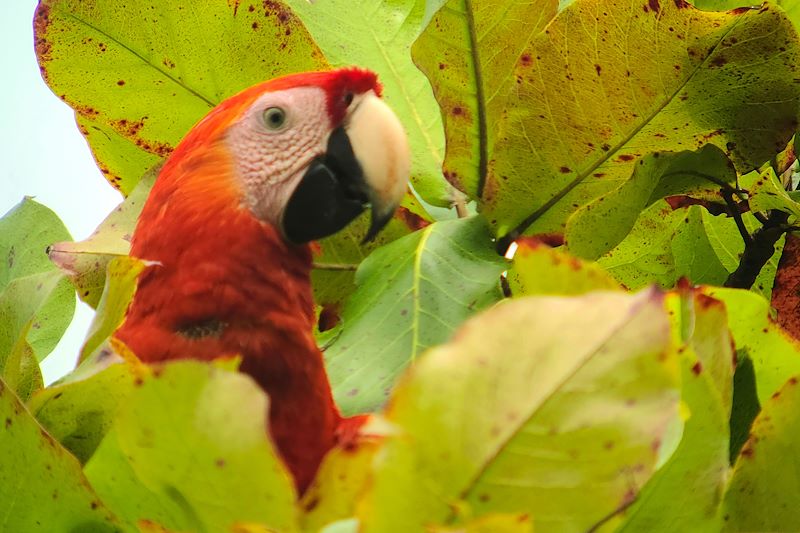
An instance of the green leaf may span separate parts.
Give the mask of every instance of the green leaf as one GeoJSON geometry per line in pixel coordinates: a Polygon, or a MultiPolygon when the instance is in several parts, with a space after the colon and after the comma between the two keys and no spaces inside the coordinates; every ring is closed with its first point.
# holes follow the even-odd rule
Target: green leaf
{"type": "Polygon", "coordinates": [[[83,463],[90,458],[105,435],[110,429],[120,402],[127,398],[133,387],[134,376],[128,364],[115,364],[85,379],[52,386],[40,391],[32,397],[29,403],[29,409],[48,432],[83,463]]]}
{"type": "Polygon", "coordinates": [[[179,531],[213,532],[226,531],[236,522],[262,524],[280,531],[296,530],[293,483],[275,453],[266,429],[267,398],[254,382],[242,374],[222,370],[212,365],[186,361],[155,367],[152,375],[136,381],[134,390],[120,406],[112,429],[105,437],[85,468],[86,475],[107,505],[131,525],[142,519],[151,520],[165,527],[179,531]]]}
{"type": "MultiPolygon", "coordinates": [[[[625,287],[634,290],[655,282],[663,287],[672,287],[683,276],[695,283],[723,284],[729,273],[718,257],[707,226],[714,223],[734,225],[735,232],[735,222],[721,217],[707,217],[704,210],[699,206],[673,210],[665,201],[658,201],[644,211],[627,236],[619,245],[598,260],[598,264],[604,268],[625,287]]],[[[737,233],[723,233],[724,238],[742,241],[737,233]]],[[[722,235],[717,231],[717,239],[722,235]]],[[[728,244],[730,248],[736,245],[728,244]]]]}
{"type": "Polygon", "coordinates": [[[508,271],[507,276],[509,287],[514,296],[546,295],[579,295],[595,290],[620,290],[620,286],[610,275],[596,264],[580,260],[560,250],[551,248],[536,240],[524,238],[517,241],[518,247],[515,253],[512,266],[508,271]]]}
{"type": "MultiPolygon", "coordinates": [[[[730,274],[718,257],[709,239],[704,217],[705,210],[699,206],[692,206],[687,210],[679,212],[684,215],[683,224],[679,225],[672,239],[671,247],[675,265],[675,273],[676,279],[685,278],[696,284],[722,285],[730,274]]],[[[732,219],[727,221],[731,224],[735,224],[732,219]]]]}
{"type": "Polygon", "coordinates": [[[122,324],[135,291],[139,274],[147,267],[146,263],[134,258],[123,256],[112,259],[108,264],[105,288],[92,323],[87,334],[87,338],[82,348],[79,361],[83,362],[99,348],[114,332],[122,324]]]}
{"type": "Polygon", "coordinates": [[[586,531],[632,499],[653,472],[667,428],[681,422],[678,413],[678,360],[661,294],[651,290],[634,295],[617,292],[598,292],[576,298],[534,297],[508,301],[468,321],[450,343],[432,350],[404,378],[393,394],[384,416],[396,429],[377,456],[371,487],[359,509],[364,531],[416,531],[431,523],[450,523],[460,517],[459,508],[476,518],[491,513],[529,513],[538,531],[586,531]]]}
{"type": "Polygon", "coordinates": [[[44,78],[54,93],[76,110],[80,126],[109,182],[127,195],[144,173],[170,152],[192,125],[223,99],[259,82],[290,72],[324,69],[328,64],[300,21],[283,3],[276,1],[246,5],[236,1],[206,3],[201,7],[185,0],[165,0],[157,3],[133,0],[122,3],[111,0],[44,0],[39,5],[34,20],[37,54],[44,78]]]}
{"type": "Polygon", "coordinates": [[[145,174],[127,198],[112,211],[88,239],[77,242],[59,242],[54,244],[49,251],[50,259],[69,276],[81,299],[95,309],[101,298],[104,289],[108,264],[114,258],[128,255],[130,248],[130,241],[139,215],[158,173],[158,169],[153,169],[145,174]]]}
{"type": "MultiPolygon", "coordinates": [[[[517,55],[504,77],[515,80],[503,105],[508,112],[495,115],[496,123],[487,127],[499,140],[487,154],[487,180],[479,198],[480,208],[498,236],[523,229],[533,233],[562,232],[568,217],[577,209],[619,186],[620,182],[629,177],[636,159],[649,152],[694,149],[710,142],[724,151],[740,172],[756,167],[783,149],[796,127],[800,87],[790,81],[800,62],[798,35],[785,15],[774,7],[725,13],[703,13],[682,2],[664,1],[641,4],[634,10],[628,2],[613,0],[599,6],[594,0],[577,0],[567,7],[517,55]]],[[[527,19],[537,19],[541,5],[528,3],[527,19]]],[[[503,42],[516,42],[520,36],[511,34],[503,42]]]]}
{"type": "Polygon", "coordinates": [[[472,2],[468,0],[449,0],[435,15],[426,29],[412,47],[414,61],[430,80],[440,107],[447,138],[444,174],[452,184],[473,198],[479,198],[482,193],[488,163],[498,138],[497,124],[507,111],[506,102],[515,80],[511,73],[523,50],[532,38],[539,33],[556,13],[557,0],[548,0],[532,3],[503,0],[472,2]]]}
{"type": "Polygon", "coordinates": [[[326,306],[339,311],[344,301],[355,289],[355,271],[357,266],[374,250],[386,244],[411,233],[428,225],[432,219],[410,191],[393,217],[382,231],[370,243],[362,243],[362,239],[366,235],[371,222],[369,213],[365,212],[343,230],[318,242],[318,252],[313,259],[315,268],[311,271],[315,302],[319,305],[326,306]],[[341,266],[350,266],[351,270],[335,270],[341,266]]]}
{"type": "MultiPolygon", "coordinates": [[[[713,145],[707,145],[696,152],[663,153],[657,152],[643,157],[634,168],[631,177],[617,188],[576,210],[567,221],[565,240],[570,252],[586,259],[596,259],[620,243],[631,230],[641,211],[658,200],[669,196],[682,194],[696,196],[700,193],[717,192],[721,186],[714,184],[733,183],[737,176],[729,160],[721,150],[713,145]]],[[[720,204],[723,199],[716,193],[720,204]]]]}
{"type": "Polygon", "coordinates": [[[749,291],[716,287],[707,287],[702,290],[712,297],[725,302],[728,312],[729,324],[738,352],[751,360],[755,370],[757,393],[762,407],[769,399],[791,376],[800,374],[800,343],[785,332],[771,319],[769,302],[762,297],[749,291]]]}
{"type": "Polygon", "coordinates": [[[800,390],[797,377],[792,377],[763,404],[762,411],[754,422],[749,439],[745,444],[734,467],[732,478],[725,497],[725,531],[797,531],[800,527],[800,507],[796,504],[800,499],[800,490],[797,473],[800,469],[800,455],[797,444],[800,439],[800,390]]]}
{"type": "Polygon", "coordinates": [[[69,234],[61,221],[52,211],[27,197],[0,219],[0,376],[25,399],[43,384],[38,365],[55,347],[71,321],[75,306],[74,290],[47,258],[46,248],[55,241],[69,239],[69,234]]]}
{"type": "Polygon", "coordinates": [[[690,293],[685,299],[685,312],[673,315],[676,330],[687,330],[688,339],[681,355],[682,385],[682,406],[689,412],[678,447],[672,455],[645,486],[636,501],[627,512],[624,523],[618,532],[632,532],[719,531],[720,525],[718,511],[728,474],[729,456],[729,421],[732,397],[733,353],[724,304],[701,293],[690,293]]]}
{"type": "Polygon", "coordinates": [[[0,530],[11,532],[76,532],[106,533],[120,531],[115,519],[105,506],[100,502],[81,472],[79,463],[43,429],[39,426],[7,384],[0,378],[0,422],[3,426],[0,442],[0,507],[0,530]]]}
{"type": "Polygon", "coordinates": [[[334,333],[339,335],[325,350],[326,365],[337,403],[345,414],[349,414],[374,410],[384,403],[395,379],[409,363],[415,362],[425,349],[448,339],[452,331],[473,313],[499,300],[502,296],[499,284],[500,274],[508,265],[495,252],[484,220],[480,216],[436,223],[374,251],[362,264],[356,276],[357,289],[348,300],[342,312],[342,326],[334,333]]]}
{"type": "MultiPolygon", "coordinates": [[[[410,45],[418,36],[426,20],[426,2],[422,0],[361,0],[356,10],[350,0],[318,0],[312,3],[305,0],[289,0],[289,4],[302,20],[316,43],[322,50],[333,66],[363,65],[378,73],[384,89],[384,98],[397,114],[408,133],[412,157],[411,180],[415,190],[426,202],[440,206],[449,206],[452,200],[448,185],[442,175],[442,160],[444,149],[444,135],[439,110],[427,79],[415,66],[409,54],[410,45]]],[[[428,3],[440,5],[443,0],[428,3]]]]}
{"type": "Polygon", "coordinates": [[[777,209],[785,212],[791,215],[796,220],[800,215],[800,205],[792,199],[780,183],[772,167],[768,167],[761,172],[751,188],[749,188],[750,197],[748,202],[751,210],[765,212],[773,209],[777,209]]]}

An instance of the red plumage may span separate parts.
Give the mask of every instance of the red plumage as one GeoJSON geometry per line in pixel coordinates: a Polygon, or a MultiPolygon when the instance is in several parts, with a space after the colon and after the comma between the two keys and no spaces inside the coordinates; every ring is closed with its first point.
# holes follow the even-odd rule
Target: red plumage
{"type": "Polygon", "coordinates": [[[209,360],[223,356],[242,355],[241,370],[251,375],[270,396],[269,426],[273,440],[293,475],[300,493],[308,487],[325,453],[336,444],[338,430],[351,435],[363,418],[343,420],[334,404],[321,353],[312,335],[315,319],[310,281],[311,247],[287,243],[275,227],[256,218],[243,202],[243,191],[234,176],[234,160],[222,141],[226,130],[262,93],[307,85],[319,86],[326,90],[328,113],[332,126],[341,121],[345,113],[344,96],[347,92],[380,91],[375,75],[359,69],[286,76],[251,88],[222,103],[192,129],[165,164],[146,203],[133,236],[131,256],[155,262],[139,278],[136,293],[125,320],[116,335],[145,363],[187,358],[209,360]]]}

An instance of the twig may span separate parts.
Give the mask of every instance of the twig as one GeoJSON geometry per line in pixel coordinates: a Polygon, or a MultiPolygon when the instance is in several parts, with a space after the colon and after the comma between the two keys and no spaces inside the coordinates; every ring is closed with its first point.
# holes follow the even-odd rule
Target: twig
{"type": "Polygon", "coordinates": [[[741,216],[741,213],[738,206],[733,198],[733,193],[730,189],[722,188],[721,194],[727,206],[729,215],[733,218],[746,246],[752,243],[753,239],[746,227],[741,216]]]}
{"type": "Polygon", "coordinates": [[[762,269],[773,255],[775,245],[782,235],[792,227],[787,225],[789,214],[778,210],[771,210],[764,226],[753,233],[750,242],[746,242],[745,247],[738,266],[735,271],[730,274],[724,284],[725,287],[750,289],[754,283],[762,269]]]}
{"type": "Polygon", "coordinates": [[[358,269],[358,265],[354,264],[348,264],[326,263],[317,263],[312,263],[312,268],[321,270],[336,271],[354,271],[358,269]]]}

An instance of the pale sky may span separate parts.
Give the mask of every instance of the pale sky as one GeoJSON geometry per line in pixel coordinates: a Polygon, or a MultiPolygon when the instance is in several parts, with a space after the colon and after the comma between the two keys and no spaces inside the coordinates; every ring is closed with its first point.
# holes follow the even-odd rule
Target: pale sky
{"type": "MultiPolygon", "coordinates": [[[[75,240],[86,238],[121,200],[121,196],[110,186],[96,167],[87,144],[77,129],[72,110],[54,95],[41,79],[33,47],[32,17],[37,0],[0,0],[0,80],[0,114],[3,118],[3,126],[0,130],[0,150],[2,154],[0,169],[0,217],[27,195],[55,211],[64,222],[75,240]]],[[[81,345],[93,315],[93,310],[79,301],[74,320],[63,339],[42,366],[46,383],[52,382],[73,368],[81,345]]]]}

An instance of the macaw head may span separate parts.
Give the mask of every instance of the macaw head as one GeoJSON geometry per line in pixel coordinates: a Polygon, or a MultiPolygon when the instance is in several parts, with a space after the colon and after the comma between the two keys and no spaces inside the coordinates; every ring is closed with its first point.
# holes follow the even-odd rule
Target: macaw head
{"type": "Polygon", "coordinates": [[[231,173],[242,202],[257,218],[276,226],[287,241],[298,244],[328,236],[342,229],[366,209],[371,209],[371,225],[364,240],[370,240],[388,222],[406,191],[410,164],[409,148],[401,122],[381,98],[381,87],[374,73],[355,67],[330,71],[295,74],[268,81],[245,90],[219,104],[189,132],[165,165],[161,175],[171,172],[169,167],[189,160],[202,161],[204,148],[222,146],[230,156],[231,173]]]}

